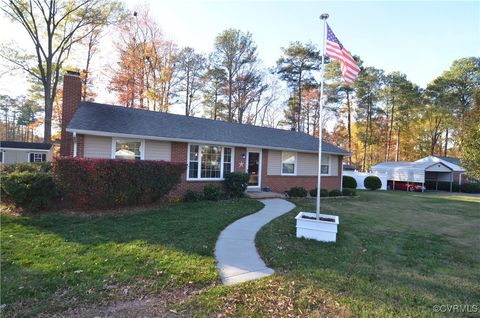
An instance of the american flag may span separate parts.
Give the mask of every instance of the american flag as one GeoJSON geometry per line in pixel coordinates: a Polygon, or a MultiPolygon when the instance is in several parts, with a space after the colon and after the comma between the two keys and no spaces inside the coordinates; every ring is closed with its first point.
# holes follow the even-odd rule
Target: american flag
{"type": "Polygon", "coordinates": [[[335,35],[327,23],[327,30],[326,53],[328,56],[337,60],[340,62],[341,68],[342,76],[346,83],[351,84],[354,82],[360,71],[360,69],[356,62],[348,51],[344,47],[335,35]]]}

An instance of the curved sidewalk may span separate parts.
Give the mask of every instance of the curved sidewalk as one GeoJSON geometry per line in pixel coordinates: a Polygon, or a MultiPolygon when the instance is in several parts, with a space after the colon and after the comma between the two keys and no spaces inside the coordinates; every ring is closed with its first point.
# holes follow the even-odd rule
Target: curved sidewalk
{"type": "Polygon", "coordinates": [[[215,252],[215,256],[220,274],[223,283],[227,285],[248,281],[271,275],[274,271],[265,264],[258,254],[255,245],[255,236],[259,229],[272,220],[292,210],[296,205],[282,199],[266,199],[260,201],[265,205],[263,209],[258,212],[242,218],[232,223],[222,231],[216,243],[215,252]]]}

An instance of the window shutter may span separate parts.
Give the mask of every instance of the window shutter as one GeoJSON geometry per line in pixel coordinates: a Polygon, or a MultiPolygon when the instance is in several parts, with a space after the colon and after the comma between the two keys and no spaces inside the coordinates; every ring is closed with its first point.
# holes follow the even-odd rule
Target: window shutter
{"type": "Polygon", "coordinates": [[[46,154],[42,154],[42,160],[43,162],[46,161],[46,154]]]}
{"type": "Polygon", "coordinates": [[[29,162],[34,162],[34,155],[35,154],[31,153],[29,155],[29,162]]]}

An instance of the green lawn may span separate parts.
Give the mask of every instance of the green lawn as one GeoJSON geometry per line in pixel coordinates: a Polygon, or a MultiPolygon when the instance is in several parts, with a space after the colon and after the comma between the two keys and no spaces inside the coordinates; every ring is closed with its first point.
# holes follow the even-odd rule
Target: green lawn
{"type": "Polygon", "coordinates": [[[259,210],[263,206],[259,202],[245,199],[231,202],[208,202],[176,204],[161,209],[127,215],[95,217],[55,216],[19,217],[1,215],[1,304],[6,304],[3,314],[7,316],[31,316],[41,313],[52,313],[74,305],[117,299],[125,294],[129,297],[188,286],[208,286],[219,281],[213,254],[214,245],[221,230],[236,219],[259,210]]]}
{"type": "Polygon", "coordinates": [[[37,314],[58,312],[67,307],[130,298],[138,299],[139,295],[172,292],[191,286],[204,291],[173,307],[185,316],[278,317],[434,317],[433,305],[480,305],[480,198],[473,198],[397,192],[360,192],[360,199],[323,200],[323,212],[340,215],[340,230],[337,243],[329,244],[295,238],[294,217],[299,210],[314,211],[314,201],[310,199],[293,200],[298,208],[264,227],[257,236],[257,245],[268,265],[276,269],[276,274],[261,280],[229,287],[219,286],[213,251],[215,242],[221,230],[236,219],[260,209],[262,204],[248,199],[231,202],[178,204],[147,212],[117,216],[89,217],[55,216],[22,217],[2,216],[1,241],[2,304],[7,305],[3,313],[7,316],[32,316],[37,314]]]}
{"type": "MultiPolygon", "coordinates": [[[[428,317],[437,315],[433,312],[433,305],[480,305],[480,198],[471,198],[397,192],[360,192],[360,198],[345,200],[324,200],[322,212],[340,215],[340,230],[337,243],[329,244],[295,238],[295,227],[294,216],[301,210],[314,211],[314,201],[310,199],[293,200],[298,208],[264,227],[257,236],[257,245],[268,265],[276,269],[277,273],[271,277],[258,281],[230,287],[218,286],[210,289],[180,307],[191,315],[202,316],[213,313],[223,312],[230,316],[259,317],[281,316],[346,317],[428,317]]],[[[478,317],[479,312],[457,314],[462,317],[478,317]]]]}

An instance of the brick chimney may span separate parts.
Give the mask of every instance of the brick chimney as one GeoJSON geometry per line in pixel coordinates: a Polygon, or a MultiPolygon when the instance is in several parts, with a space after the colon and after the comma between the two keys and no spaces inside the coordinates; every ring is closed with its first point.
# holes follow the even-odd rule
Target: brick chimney
{"type": "Polygon", "coordinates": [[[82,83],[80,77],[80,73],[75,71],[68,71],[63,77],[63,101],[62,110],[61,133],[61,137],[60,156],[73,156],[73,134],[66,131],[66,127],[67,128],[73,116],[78,108],[81,98],[82,83]]]}

